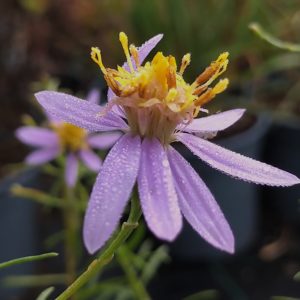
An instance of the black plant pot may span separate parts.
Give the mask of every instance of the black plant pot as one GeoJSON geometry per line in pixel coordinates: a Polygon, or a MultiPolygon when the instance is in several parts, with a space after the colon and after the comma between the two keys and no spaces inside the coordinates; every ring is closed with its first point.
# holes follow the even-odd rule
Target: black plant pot
{"type": "MultiPolygon", "coordinates": [[[[36,186],[39,172],[36,169],[23,172],[17,176],[5,179],[0,184],[0,195],[1,200],[0,209],[0,239],[1,243],[0,252],[0,262],[25,256],[38,254],[37,241],[36,206],[33,202],[16,197],[11,196],[10,191],[11,184],[17,183],[31,187],[36,186]]],[[[32,262],[30,263],[22,264],[0,270],[0,280],[3,280],[6,276],[25,275],[32,275],[37,264],[32,262]]],[[[0,288],[0,299],[20,299],[21,295],[25,292],[25,289],[17,288],[4,288],[2,284],[0,288]]]]}
{"type": "MultiPolygon", "coordinates": [[[[257,228],[259,223],[260,207],[260,187],[254,184],[244,182],[225,175],[210,167],[191,154],[187,149],[180,148],[184,156],[192,165],[207,185],[215,197],[228,221],[233,231],[236,244],[235,249],[237,253],[245,251],[252,246],[257,236],[257,228]]],[[[270,122],[269,116],[261,115],[254,121],[252,126],[244,131],[225,138],[221,138],[214,142],[223,147],[261,161],[262,152],[264,145],[264,139],[269,128],[270,122]]],[[[209,260],[222,259],[231,256],[214,248],[205,241],[186,223],[181,233],[175,242],[170,245],[171,249],[171,254],[174,259],[193,262],[205,260],[209,260]]]]}
{"type": "MultiPolygon", "coordinates": [[[[277,121],[273,123],[270,131],[267,136],[267,141],[264,156],[267,163],[276,165],[280,168],[300,177],[300,122],[287,120],[282,122],[277,121]]],[[[264,194],[268,201],[277,211],[284,221],[291,223],[296,223],[300,224],[300,185],[298,185],[287,188],[276,189],[264,188],[264,194]]]]}

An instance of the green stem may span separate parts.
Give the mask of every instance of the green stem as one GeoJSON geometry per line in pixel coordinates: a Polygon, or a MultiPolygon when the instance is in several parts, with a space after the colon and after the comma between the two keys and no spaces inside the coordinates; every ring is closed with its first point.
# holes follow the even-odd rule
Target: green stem
{"type": "Polygon", "coordinates": [[[58,256],[58,253],[50,252],[52,253],[47,253],[39,255],[31,256],[24,257],[11,260],[1,263],[0,264],[0,269],[3,268],[9,267],[14,265],[19,264],[35,261],[58,256]]]}
{"type": "Polygon", "coordinates": [[[132,232],[138,225],[138,221],[141,215],[141,211],[139,203],[137,197],[133,197],[131,203],[131,210],[127,222],[124,222],[119,232],[116,236],[110,243],[106,249],[88,266],[87,270],[78,277],[65,291],[56,298],[56,300],[64,300],[68,299],[73,295],[85,284],[93,277],[107,264],[112,260],[117,249],[125,242],[132,232]]]}
{"type": "Polygon", "coordinates": [[[123,247],[120,247],[117,253],[117,258],[124,272],[125,273],[129,283],[131,286],[135,294],[137,299],[143,300],[147,300],[151,299],[144,286],[141,280],[139,279],[133,266],[129,259],[130,254],[126,246],[121,246],[123,247]]]}

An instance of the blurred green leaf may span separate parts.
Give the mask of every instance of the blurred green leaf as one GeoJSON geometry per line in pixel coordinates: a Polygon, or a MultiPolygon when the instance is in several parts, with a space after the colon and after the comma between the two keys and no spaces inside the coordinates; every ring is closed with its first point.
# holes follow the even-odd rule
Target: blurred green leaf
{"type": "Polygon", "coordinates": [[[298,272],[294,275],[293,279],[296,281],[300,281],[300,272],[298,272]]]}
{"type": "Polygon", "coordinates": [[[67,277],[65,274],[41,274],[39,275],[29,275],[9,276],[5,277],[2,281],[2,284],[6,286],[15,287],[27,287],[42,286],[46,286],[58,284],[65,284],[67,277]]]}
{"type": "Polygon", "coordinates": [[[170,260],[170,258],[168,254],[168,250],[167,246],[163,245],[162,245],[152,253],[149,259],[146,263],[141,275],[141,280],[147,284],[154,277],[157,272],[159,267],[164,263],[170,260]]]}
{"type": "Polygon", "coordinates": [[[276,47],[281,49],[288,50],[294,52],[300,52],[300,44],[297,44],[283,41],[273,36],[269,33],[263,29],[261,25],[257,23],[253,23],[249,24],[249,29],[253,31],[255,33],[262,39],[266,41],[276,47]]]}
{"type": "Polygon", "coordinates": [[[126,285],[126,281],[124,277],[123,276],[121,277],[117,277],[105,280],[101,280],[100,282],[87,287],[78,292],[78,298],[81,300],[91,299],[91,298],[95,299],[96,296],[99,295],[104,298],[104,294],[103,296],[104,290],[110,297],[119,293],[120,293],[125,290],[128,290],[128,287],[126,285]]]}
{"type": "Polygon", "coordinates": [[[282,296],[274,296],[270,299],[275,300],[300,300],[299,298],[288,297],[282,296]]]}
{"type": "Polygon", "coordinates": [[[19,0],[19,2],[26,10],[36,14],[43,14],[47,9],[49,4],[49,0],[19,0]]]}
{"type": "Polygon", "coordinates": [[[218,291],[216,290],[206,290],[194,294],[184,298],[183,300],[215,300],[219,299],[220,296],[218,291]]]}
{"type": "Polygon", "coordinates": [[[41,292],[42,293],[38,296],[36,300],[47,300],[50,295],[54,290],[54,287],[50,287],[48,288],[41,292]]]}
{"type": "Polygon", "coordinates": [[[0,269],[8,267],[19,264],[21,264],[29,262],[41,260],[58,256],[60,254],[53,252],[49,253],[47,253],[39,255],[31,256],[24,257],[11,260],[6,262],[0,263],[0,269]]]}

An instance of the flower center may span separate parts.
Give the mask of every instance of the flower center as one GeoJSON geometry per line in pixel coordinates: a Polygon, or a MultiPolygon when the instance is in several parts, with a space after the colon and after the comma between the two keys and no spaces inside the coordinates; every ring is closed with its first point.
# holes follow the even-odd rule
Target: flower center
{"type": "Polygon", "coordinates": [[[127,60],[127,65],[113,69],[104,67],[101,56],[101,51],[97,48],[93,47],[91,53],[92,59],[97,63],[104,75],[105,80],[116,96],[109,105],[116,104],[122,106],[126,114],[129,125],[133,133],[149,137],[156,137],[164,144],[168,143],[177,125],[183,122],[187,123],[191,122],[193,118],[197,116],[202,106],[204,105],[217,95],[225,90],[228,84],[228,79],[220,80],[215,86],[211,87],[212,82],[226,70],[228,62],[228,52],[223,53],[208,67],[196,79],[192,84],[186,83],[183,77],[183,73],[191,61],[191,55],[187,54],[183,56],[179,70],[175,59],[173,55],[164,56],[162,52],[158,52],[154,57],[151,62],[147,62],[142,66],[139,60],[139,56],[137,48],[133,45],[128,46],[128,39],[125,33],[121,32],[119,37],[127,60]]]}
{"type": "Polygon", "coordinates": [[[53,124],[52,126],[59,138],[60,143],[62,148],[68,151],[70,151],[75,152],[87,147],[86,141],[87,131],[83,129],[68,123],[62,123],[58,124],[53,124]]]}

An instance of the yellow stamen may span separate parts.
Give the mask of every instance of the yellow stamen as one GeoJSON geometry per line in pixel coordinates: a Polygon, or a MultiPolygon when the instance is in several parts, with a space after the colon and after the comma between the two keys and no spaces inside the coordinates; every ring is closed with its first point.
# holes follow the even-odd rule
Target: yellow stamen
{"type": "Polygon", "coordinates": [[[92,47],[91,50],[91,57],[94,62],[98,65],[103,73],[104,74],[106,75],[107,73],[106,69],[103,64],[102,60],[101,53],[100,49],[96,47],[92,47]]]}
{"type": "Polygon", "coordinates": [[[139,56],[137,48],[132,44],[131,44],[129,48],[131,54],[135,62],[137,68],[141,67],[140,66],[139,56]]]}
{"type": "Polygon", "coordinates": [[[168,92],[168,93],[165,99],[167,103],[168,102],[173,102],[177,95],[178,95],[178,91],[174,88],[171,88],[168,92]]]}
{"type": "Polygon", "coordinates": [[[202,95],[201,94],[195,102],[195,105],[198,106],[202,106],[210,101],[218,94],[223,92],[227,87],[229,83],[229,80],[226,78],[221,80],[212,88],[208,88],[202,95]]]}
{"type": "Polygon", "coordinates": [[[188,53],[184,55],[182,59],[179,73],[180,75],[184,75],[183,74],[188,65],[190,64],[191,60],[191,55],[192,54],[188,53]]]}
{"type": "Polygon", "coordinates": [[[209,85],[214,81],[214,80],[226,71],[228,64],[229,60],[228,59],[229,53],[227,52],[225,52],[221,54],[216,61],[212,63],[212,67],[215,71],[214,75],[204,84],[209,85]]]}
{"type": "Polygon", "coordinates": [[[209,85],[218,77],[224,72],[225,72],[229,61],[228,60],[229,52],[225,52],[220,55],[219,56],[217,60],[212,62],[210,66],[205,69],[203,73],[202,73],[198,76],[193,84],[197,86],[202,85],[208,86],[209,85]]]}
{"type": "Polygon", "coordinates": [[[130,69],[131,73],[134,73],[134,70],[130,55],[128,45],[128,39],[127,35],[123,32],[120,32],[119,37],[120,42],[124,51],[127,61],[128,65],[130,69]]]}

